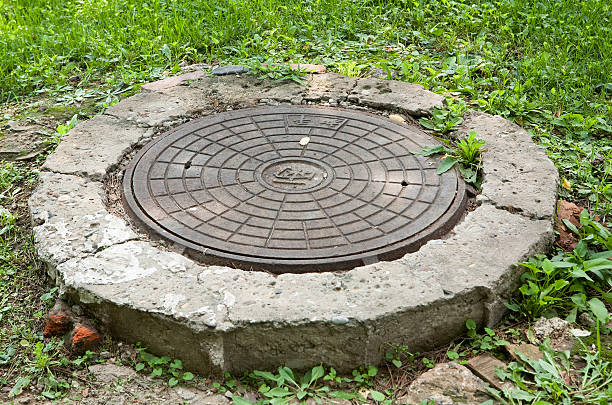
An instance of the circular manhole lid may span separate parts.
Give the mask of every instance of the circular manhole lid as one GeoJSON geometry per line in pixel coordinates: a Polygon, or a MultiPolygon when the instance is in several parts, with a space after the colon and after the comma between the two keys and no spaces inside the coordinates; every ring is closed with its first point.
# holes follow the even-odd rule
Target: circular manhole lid
{"type": "Polygon", "coordinates": [[[127,169],[123,184],[127,204],[136,217],[152,230],[201,254],[208,262],[232,265],[249,269],[264,269],[280,273],[345,269],[380,260],[392,260],[447,232],[461,215],[466,201],[464,184],[454,169],[440,176],[436,174],[438,161],[411,153],[436,144],[435,140],[418,129],[369,114],[312,107],[291,106],[257,108],[226,112],[187,123],[143,148],[127,169]]]}

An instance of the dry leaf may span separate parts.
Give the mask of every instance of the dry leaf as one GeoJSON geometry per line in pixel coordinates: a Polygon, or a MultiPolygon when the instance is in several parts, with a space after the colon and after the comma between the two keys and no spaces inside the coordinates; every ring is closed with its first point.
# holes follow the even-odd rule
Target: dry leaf
{"type": "Polygon", "coordinates": [[[568,190],[571,190],[571,183],[565,178],[563,178],[562,185],[562,187],[568,190]]]}

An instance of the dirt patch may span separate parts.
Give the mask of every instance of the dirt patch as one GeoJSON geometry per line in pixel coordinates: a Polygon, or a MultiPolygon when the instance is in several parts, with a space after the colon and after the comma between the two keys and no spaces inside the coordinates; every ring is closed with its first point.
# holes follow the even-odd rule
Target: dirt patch
{"type": "Polygon", "coordinates": [[[579,240],[577,235],[573,232],[564,224],[563,220],[567,220],[576,227],[580,227],[580,213],[582,212],[583,208],[571,202],[560,200],[558,207],[557,217],[555,229],[558,231],[559,235],[555,244],[566,252],[572,252],[576,246],[579,240]]]}

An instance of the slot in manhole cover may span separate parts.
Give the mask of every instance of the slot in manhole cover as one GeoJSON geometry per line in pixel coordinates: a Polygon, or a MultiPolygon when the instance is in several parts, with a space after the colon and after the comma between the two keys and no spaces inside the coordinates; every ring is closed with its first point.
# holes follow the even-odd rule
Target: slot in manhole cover
{"type": "Polygon", "coordinates": [[[416,127],[410,127],[368,114],[332,109],[293,106],[256,108],[222,113],[193,121],[152,142],[141,151],[127,169],[123,184],[127,204],[136,217],[155,232],[184,246],[208,263],[226,264],[247,269],[264,269],[280,273],[346,269],[379,260],[392,260],[447,232],[462,214],[466,199],[464,185],[454,169],[442,175],[436,174],[438,160],[411,154],[437,142],[416,127]]]}

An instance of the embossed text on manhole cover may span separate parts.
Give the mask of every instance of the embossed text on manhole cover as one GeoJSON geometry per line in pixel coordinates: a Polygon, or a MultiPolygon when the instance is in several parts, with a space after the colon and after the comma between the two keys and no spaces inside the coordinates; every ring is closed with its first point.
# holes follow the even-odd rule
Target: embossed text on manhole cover
{"type": "Polygon", "coordinates": [[[189,248],[189,252],[209,263],[227,264],[246,269],[264,269],[279,273],[345,269],[380,260],[392,260],[447,232],[461,215],[465,202],[464,184],[454,169],[440,176],[435,173],[440,160],[410,153],[437,142],[418,128],[396,123],[382,117],[350,111],[297,106],[246,109],[222,113],[192,121],[150,143],[138,154],[128,168],[124,180],[124,195],[130,211],[152,231],[189,248]]]}

